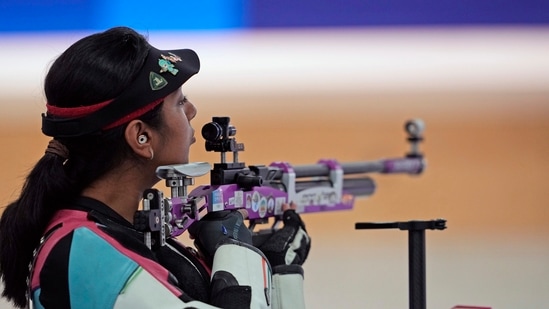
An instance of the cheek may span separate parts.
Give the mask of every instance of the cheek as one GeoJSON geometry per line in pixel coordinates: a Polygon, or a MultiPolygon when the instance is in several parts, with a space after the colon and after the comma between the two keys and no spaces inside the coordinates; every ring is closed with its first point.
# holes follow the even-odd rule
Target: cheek
{"type": "Polygon", "coordinates": [[[165,119],[165,122],[167,125],[171,134],[178,132],[184,131],[187,126],[188,126],[186,117],[182,110],[180,109],[175,108],[169,113],[165,119]]]}
{"type": "Polygon", "coordinates": [[[182,142],[184,143],[188,143],[192,136],[192,129],[187,119],[182,117],[185,117],[183,114],[181,118],[179,118],[170,125],[170,133],[172,138],[177,140],[180,144],[182,142]]]}
{"type": "Polygon", "coordinates": [[[180,121],[177,129],[179,130],[179,134],[185,138],[189,138],[192,134],[192,129],[187,119],[185,118],[186,119],[181,119],[181,121],[180,121]]]}

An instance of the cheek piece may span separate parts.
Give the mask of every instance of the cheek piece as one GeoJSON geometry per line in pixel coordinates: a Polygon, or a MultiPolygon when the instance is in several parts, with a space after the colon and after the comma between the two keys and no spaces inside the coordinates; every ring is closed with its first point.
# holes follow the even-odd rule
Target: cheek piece
{"type": "MultiPolygon", "coordinates": [[[[189,49],[173,50],[159,50],[149,45],[148,55],[134,81],[116,98],[92,105],[83,107],[63,108],[55,106],[53,101],[46,104],[47,112],[42,115],[42,131],[45,135],[55,137],[76,137],[85,135],[98,134],[103,131],[128,122],[151,110],[162,102],[166,96],[175,91],[191,77],[200,71],[200,62],[198,56],[194,51],[189,49]]],[[[78,105],[76,101],[74,105],[78,105]]]]}

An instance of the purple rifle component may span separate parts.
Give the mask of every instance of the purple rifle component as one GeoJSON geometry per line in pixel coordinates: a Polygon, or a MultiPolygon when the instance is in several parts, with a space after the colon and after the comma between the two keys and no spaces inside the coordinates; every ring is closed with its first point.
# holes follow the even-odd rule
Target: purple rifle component
{"type": "Polygon", "coordinates": [[[251,223],[250,229],[257,223],[266,223],[270,217],[280,220],[282,213],[282,204],[292,202],[296,203],[298,213],[308,213],[352,209],[356,196],[369,196],[375,192],[375,183],[370,177],[353,175],[349,177],[344,177],[351,174],[388,173],[420,174],[425,168],[425,161],[417,146],[423,139],[424,122],[420,119],[414,119],[406,122],[405,128],[409,135],[411,150],[405,157],[363,162],[340,163],[330,159],[321,160],[314,164],[293,166],[286,162],[273,162],[268,167],[263,165],[246,167],[243,162],[238,162],[238,152],[244,150],[243,144],[237,144],[234,138],[236,130],[230,123],[230,117],[213,117],[213,122],[203,126],[202,134],[206,141],[206,151],[221,152],[221,163],[215,164],[213,169],[205,162],[176,165],[160,166],[157,170],[157,176],[166,180],[166,185],[171,188],[171,198],[163,198],[161,191],[154,189],[146,191],[143,210],[135,213],[136,228],[145,233],[145,242],[149,247],[163,245],[165,241],[164,237],[177,237],[208,212],[235,209],[246,209],[251,223]],[[194,184],[194,177],[205,175],[209,170],[211,178],[210,185],[198,186],[187,195],[187,186],[194,184]],[[225,154],[229,151],[233,153],[233,163],[227,163],[225,154]]]}
{"type": "Polygon", "coordinates": [[[383,160],[383,169],[380,173],[402,173],[415,174],[419,174],[423,171],[425,164],[424,160],[420,158],[400,158],[394,159],[383,160]]]}
{"type": "Polygon", "coordinates": [[[273,181],[267,181],[261,186],[254,187],[250,190],[243,190],[236,184],[198,186],[188,194],[190,198],[205,198],[205,203],[209,212],[245,208],[248,212],[248,218],[251,220],[282,216],[282,203],[287,203],[292,201],[296,203],[298,213],[308,213],[352,209],[355,199],[355,195],[370,195],[374,192],[375,184],[370,178],[358,178],[347,181],[343,179],[343,172],[340,164],[334,160],[322,160],[316,165],[312,165],[312,171],[317,178],[300,182],[296,177],[307,176],[311,173],[305,172],[301,175],[294,174],[294,167],[302,171],[306,170],[310,167],[303,168],[299,166],[293,167],[287,162],[274,162],[268,166],[273,169],[278,169],[282,171],[282,177],[273,181]],[[346,188],[350,189],[349,193],[346,188]]]}

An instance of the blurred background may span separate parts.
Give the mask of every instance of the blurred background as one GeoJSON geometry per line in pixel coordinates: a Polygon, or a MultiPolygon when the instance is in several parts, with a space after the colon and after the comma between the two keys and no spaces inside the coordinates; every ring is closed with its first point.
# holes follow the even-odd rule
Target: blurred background
{"type": "MultiPolygon", "coordinates": [[[[403,156],[409,149],[403,127],[407,119],[420,118],[426,123],[425,140],[421,148],[429,165],[422,175],[373,175],[378,189],[372,197],[358,199],[352,211],[312,214],[303,217],[312,238],[312,250],[305,267],[306,302],[309,308],[408,308],[408,233],[397,230],[354,230],[355,222],[387,222],[446,218],[447,230],[426,231],[426,266],[427,308],[447,308],[460,304],[499,308],[549,308],[549,187],[547,179],[549,172],[549,2],[536,0],[452,1],[358,0],[246,1],[226,0],[161,2],[145,1],[64,0],[0,1],[0,133],[3,146],[0,155],[0,208],[16,198],[27,172],[42,155],[49,140],[40,133],[40,113],[45,111],[42,83],[50,62],[71,44],[85,35],[119,25],[130,26],[147,35],[152,44],[162,49],[191,47],[201,56],[202,71],[185,84],[184,91],[200,111],[193,124],[197,131],[214,116],[229,116],[237,130],[236,139],[247,147],[239,158],[247,164],[268,164],[274,161],[286,161],[295,165],[312,163],[329,157],[343,162],[366,161],[403,156]]],[[[219,154],[206,152],[201,136],[192,151],[192,161],[218,162],[219,154]]],[[[207,184],[208,177],[196,179],[196,184],[207,184]]],[[[12,308],[1,298],[0,308],[12,308]]]]}

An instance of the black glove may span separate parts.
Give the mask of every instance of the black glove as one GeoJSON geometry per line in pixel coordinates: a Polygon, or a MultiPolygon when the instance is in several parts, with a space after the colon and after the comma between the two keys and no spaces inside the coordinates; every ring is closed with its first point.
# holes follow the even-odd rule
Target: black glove
{"type": "Polygon", "coordinates": [[[199,251],[210,265],[211,265],[215,251],[220,244],[230,239],[249,244],[253,242],[251,232],[244,223],[242,214],[238,211],[224,210],[226,211],[210,212],[199,221],[193,223],[188,230],[190,235],[194,240],[195,245],[199,251]]]}
{"type": "MultiPolygon", "coordinates": [[[[264,240],[258,240],[254,239],[254,243],[266,256],[273,267],[281,265],[290,265],[294,264],[301,265],[305,262],[310,250],[311,242],[310,238],[306,232],[305,225],[298,214],[292,209],[284,210],[283,217],[284,227],[274,231],[271,236],[264,240]]],[[[257,239],[265,237],[258,233],[257,239]]]]}

